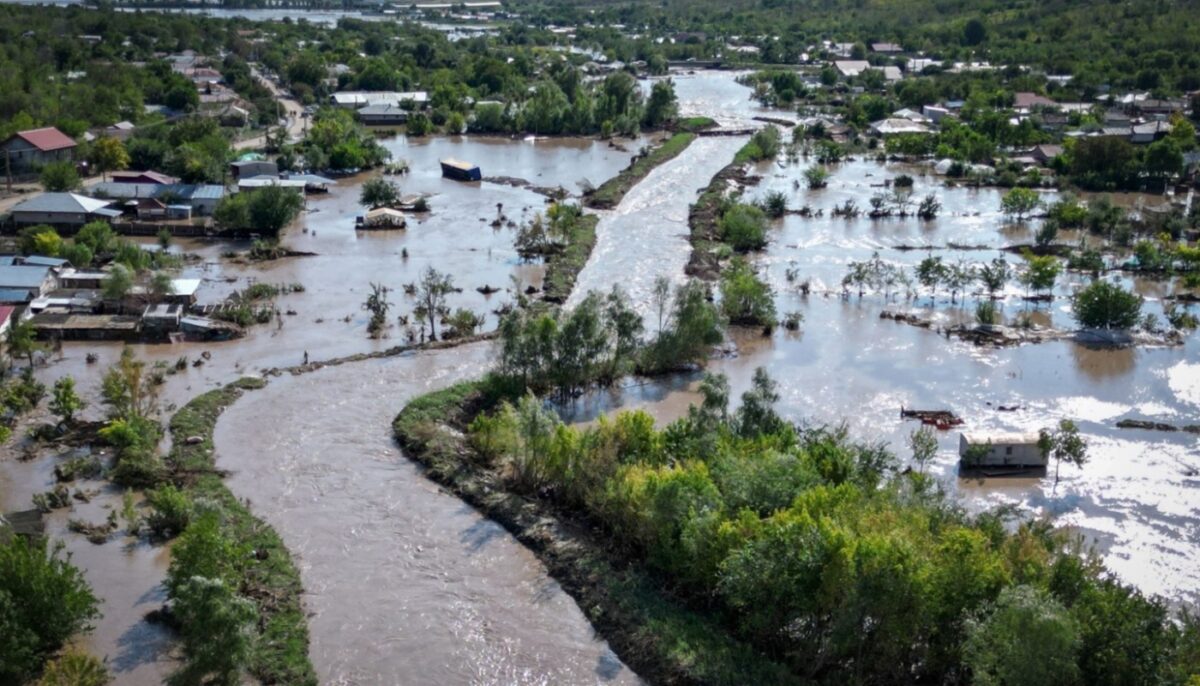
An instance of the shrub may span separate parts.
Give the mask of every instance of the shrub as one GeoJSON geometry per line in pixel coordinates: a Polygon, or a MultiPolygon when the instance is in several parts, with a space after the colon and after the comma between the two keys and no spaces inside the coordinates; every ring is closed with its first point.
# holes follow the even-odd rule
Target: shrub
{"type": "Polygon", "coordinates": [[[733,324],[772,326],[776,319],[776,315],[772,292],[768,284],[759,278],[747,261],[738,257],[729,266],[722,277],[721,286],[721,307],[726,318],[733,324]]]}
{"type": "Polygon", "coordinates": [[[763,211],[752,205],[738,203],[734,205],[725,212],[721,219],[720,228],[723,240],[731,245],[734,250],[741,252],[760,249],[766,246],[766,219],[763,211]]]}
{"type": "Polygon", "coordinates": [[[37,686],[104,686],[111,681],[111,675],[103,662],[93,655],[72,650],[47,663],[37,686]]]}
{"type": "Polygon", "coordinates": [[[145,521],[153,534],[161,538],[171,538],[181,533],[186,529],[194,514],[194,504],[188,495],[170,483],[159,488],[146,493],[147,500],[152,509],[145,521]]]}
{"type": "Polygon", "coordinates": [[[61,547],[47,549],[45,541],[31,542],[19,537],[14,537],[0,546],[0,637],[0,682],[20,683],[36,672],[45,656],[60,648],[66,640],[76,633],[90,629],[90,622],[99,616],[98,603],[80,570],[60,555],[61,547]]]}

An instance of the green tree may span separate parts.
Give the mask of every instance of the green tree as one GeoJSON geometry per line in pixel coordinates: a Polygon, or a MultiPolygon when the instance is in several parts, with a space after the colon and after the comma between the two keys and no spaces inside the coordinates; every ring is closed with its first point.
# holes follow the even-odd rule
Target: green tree
{"type": "Polygon", "coordinates": [[[121,264],[115,264],[110,269],[108,273],[101,281],[101,291],[104,298],[110,301],[121,302],[129,295],[133,286],[133,275],[129,269],[121,264]]]}
{"type": "Polygon", "coordinates": [[[251,227],[263,234],[274,236],[298,216],[303,206],[303,197],[293,189],[272,185],[253,191],[250,195],[247,208],[251,227]]]}
{"type": "Polygon", "coordinates": [[[30,368],[34,367],[34,355],[42,348],[36,338],[36,331],[29,320],[20,321],[14,320],[10,325],[5,339],[8,355],[12,358],[27,357],[30,368]]]}
{"type": "Polygon", "coordinates": [[[36,225],[21,229],[19,242],[21,252],[26,255],[35,255],[55,256],[61,252],[64,241],[55,229],[48,225],[36,225]]]}
{"type": "Polygon", "coordinates": [[[386,324],[387,315],[390,308],[390,304],[387,299],[387,290],[383,285],[372,282],[370,286],[372,292],[364,303],[363,308],[370,312],[371,316],[368,326],[368,332],[374,337],[380,335],[386,324]]]}
{"type": "Polygon", "coordinates": [[[982,265],[978,268],[977,273],[980,282],[991,298],[996,297],[997,293],[1003,291],[1011,276],[1010,268],[1006,260],[1002,257],[997,257],[990,262],[982,265]]]}
{"type": "Polygon", "coordinates": [[[735,258],[729,265],[722,276],[720,287],[722,311],[730,323],[742,325],[755,325],[769,327],[774,326],[776,315],[773,294],[768,284],[760,279],[748,262],[741,258],[735,258]]]}
{"type": "Polygon", "coordinates": [[[68,424],[72,423],[77,413],[86,408],[87,404],[76,392],[74,379],[69,376],[58,379],[54,385],[52,397],[49,406],[50,411],[68,424]]]}
{"type": "Polygon", "coordinates": [[[248,229],[251,225],[249,210],[249,193],[238,193],[224,196],[218,203],[212,215],[218,227],[225,230],[248,229]]]}
{"type": "Polygon", "coordinates": [[[913,453],[913,460],[918,466],[920,473],[924,473],[928,463],[936,456],[938,445],[936,434],[933,429],[923,425],[909,434],[908,439],[908,445],[913,453]]]}
{"type": "Polygon", "coordinates": [[[109,223],[101,221],[85,223],[73,238],[76,243],[86,245],[91,251],[94,256],[100,256],[110,254],[115,248],[118,241],[117,235],[109,223]]]}
{"type": "Polygon", "coordinates": [[[1031,293],[1040,293],[1052,290],[1062,269],[1062,263],[1052,255],[1038,256],[1027,251],[1023,256],[1027,263],[1025,271],[1021,273],[1020,280],[1031,293]]]}
{"type": "Polygon", "coordinates": [[[1014,586],[1003,590],[985,618],[968,622],[967,637],[964,647],[964,660],[971,669],[974,683],[983,686],[1061,686],[1075,683],[1078,677],[1076,659],[1080,642],[1076,624],[1063,606],[1043,591],[1029,586],[1014,586]]]}
{"type": "Polygon", "coordinates": [[[68,161],[47,163],[42,169],[40,175],[40,180],[43,187],[47,192],[63,192],[75,190],[80,186],[80,179],[73,164],[68,161]]]}
{"type": "Polygon", "coordinates": [[[675,120],[678,115],[678,105],[673,82],[669,79],[654,82],[650,96],[646,103],[643,123],[650,128],[659,128],[675,120]]]}
{"type": "Polygon", "coordinates": [[[1118,329],[1128,329],[1134,327],[1139,321],[1143,301],[1141,297],[1114,284],[1103,280],[1096,280],[1086,287],[1076,292],[1072,298],[1072,310],[1075,318],[1081,326],[1089,328],[1118,329]]]}
{"type": "Polygon", "coordinates": [[[127,169],[130,163],[130,157],[123,143],[117,139],[106,135],[93,142],[89,157],[91,164],[102,173],[102,178],[106,178],[108,172],[127,169]]]}
{"type": "Polygon", "coordinates": [[[399,200],[399,189],[391,182],[381,177],[374,177],[363,183],[360,196],[360,204],[371,208],[386,207],[394,206],[399,200]]]}
{"type": "Polygon", "coordinates": [[[454,291],[453,278],[449,273],[440,273],[430,265],[423,273],[417,285],[416,294],[417,306],[414,312],[417,317],[428,321],[430,332],[430,340],[437,340],[436,323],[439,318],[446,314],[446,299],[449,294],[454,291]]]}
{"type": "Polygon", "coordinates": [[[1052,458],[1055,460],[1055,487],[1059,481],[1061,464],[1064,460],[1077,467],[1082,467],[1088,459],[1087,450],[1089,444],[1079,435],[1077,425],[1071,420],[1064,419],[1059,422],[1058,427],[1052,430],[1041,430],[1039,434],[1038,447],[1044,459],[1048,460],[1052,458]]]}
{"type": "Polygon", "coordinates": [[[7,683],[21,683],[35,674],[45,657],[60,648],[67,639],[78,633],[90,630],[92,621],[99,616],[98,603],[80,570],[70,563],[70,559],[61,555],[61,546],[49,548],[44,540],[30,541],[20,537],[10,537],[8,541],[0,544],[0,633],[4,638],[0,642],[0,681],[7,683]]]}
{"type": "Polygon", "coordinates": [[[935,298],[938,285],[946,280],[949,270],[940,257],[930,255],[922,260],[917,266],[916,271],[918,282],[930,291],[931,304],[935,298]]]}
{"type": "Polygon", "coordinates": [[[170,683],[179,686],[189,686],[193,684],[216,684],[224,686],[233,686],[241,682],[242,674],[249,660],[253,646],[252,631],[257,614],[253,603],[239,596],[221,579],[193,576],[172,591],[173,611],[179,622],[183,653],[186,659],[184,666],[170,678],[170,683]]]}
{"type": "Polygon", "coordinates": [[[1038,193],[1031,189],[1018,187],[1012,189],[1002,198],[1001,209],[1007,215],[1013,217],[1018,221],[1023,221],[1025,217],[1041,206],[1042,202],[1038,193]]]}
{"type": "Polygon", "coordinates": [[[149,294],[154,302],[161,302],[171,295],[175,294],[175,287],[174,280],[171,275],[164,271],[156,271],[151,276],[147,285],[147,290],[149,294]]]}
{"type": "Polygon", "coordinates": [[[726,210],[721,219],[720,224],[721,236],[735,251],[744,252],[764,248],[767,242],[766,235],[767,220],[762,210],[755,206],[742,203],[738,203],[726,210]]]}

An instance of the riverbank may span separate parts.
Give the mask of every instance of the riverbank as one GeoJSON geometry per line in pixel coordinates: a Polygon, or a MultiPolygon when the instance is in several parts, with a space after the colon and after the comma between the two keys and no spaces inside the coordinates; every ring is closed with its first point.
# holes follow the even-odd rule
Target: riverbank
{"type": "Polygon", "coordinates": [[[465,431],[472,420],[500,399],[488,395],[484,382],[474,380],[416,398],[403,408],[393,422],[393,434],[406,455],[423,466],[426,475],[502,526],[537,555],[557,581],[573,597],[596,629],[626,663],[648,682],[670,684],[798,683],[786,668],[730,636],[714,617],[686,606],[668,591],[664,580],[646,570],[642,564],[623,555],[590,524],[539,499],[527,498],[508,491],[498,466],[488,464],[469,446],[465,431]]]}
{"type": "Polygon", "coordinates": [[[644,155],[634,158],[628,167],[618,174],[584,196],[584,204],[591,209],[611,209],[617,206],[626,193],[658,166],[672,159],[681,153],[697,138],[697,134],[690,132],[683,132],[675,134],[644,155]]]}
{"type": "Polygon", "coordinates": [[[299,573],[291,555],[274,529],[251,513],[246,503],[237,499],[224,483],[222,474],[214,464],[213,430],[220,415],[247,391],[261,389],[267,384],[264,379],[247,377],[198,396],[177,411],[169,423],[173,447],[166,460],[172,471],[172,478],[195,501],[202,500],[217,508],[222,533],[238,548],[254,551],[245,564],[236,567],[238,576],[235,586],[238,594],[252,602],[257,612],[257,621],[253,623],[254,641],[246,671],[262,684],[317,684],[317,679],[308,655],[309,637],[299,573]]]}
{"type": "Polygon", "coordinates": [[[745,159],[746,151],[752,144],[748,143],[735,155],[734,160],[714,175],[695,203],[690,206],[688,214],[689,239],[691,250],[685,271],[687,275],[709,281],[719,278],[722,258],[732,253],[732,248],[724,242],[721,235],[720,224],[723,208],[730,192],[744,187],[754,180],[748,170],[749,161],[745,159]]]}
{"type": "Polygon", "coordinates": [[[566,245],[562,251],[548,257],[546,261],[547,268],[543,284],[543,299],[548,302],[561,305],[566,302],[572,291],[578,276],[586,264],[596,243],[596,227],[600,218],[593,214],[586,214],[579,217],[567,236],[566,245]]]}

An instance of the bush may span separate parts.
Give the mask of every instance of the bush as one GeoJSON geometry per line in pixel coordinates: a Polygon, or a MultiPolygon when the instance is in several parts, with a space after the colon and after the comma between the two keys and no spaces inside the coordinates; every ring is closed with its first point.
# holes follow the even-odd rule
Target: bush
{"type": "Polygon", "coordinates": [[[45,657],[61,647],[68,638],[79,632],[90,630],[90,622],[99,616],[98,603],[80,570],[60,555],[61,547],[48,549],[44,541],[31,542],[19,537],[14,537],[0,546],[0,637],[0,683],[21,683],[37,671],[45,657]]]}
{"type": "Polygon", "coordinates": [[[738,203],[729,208],[721,218],[720,229],[723,240],[731,245],[735,251],[744,252],[761,249],[766,246],[766,219],[763,211],[752,205],[738,203]]]}
{"type": "Polygon", "coordinates": [[[1142,302],[1142,298],[1116,285],[1103,280],[1097,280],[1075,294],[1072,299],[1072,313],[1081,326],[1089,328],[1118,329],[1132,329],[1139,321],[1142,302]]]}
{"type": "Polygon", "coordinates": [[[178,535],[186,529],[194,514],[194,504],[188,495],[170,483],[159,488],[146,493],[147,500],[152,509],[145,521],[153,534],[161,538],[168,539],[178,535]]]}
{"type": "Polygon", "coordinates": [[[36,686],[104,686],[111,681],[111,676],[105,664],[93,655],[71,650],[47,664],[36,686]]]}
{"type": "Polygon", "coordinates": [[[721,307],[726,318],[733,324],[748,325],[773,326],[776,320],[776,315],[772,292],[768,284],[761,280],[746,260],[736,257],[723,274],[721,282],[721,307]]]}

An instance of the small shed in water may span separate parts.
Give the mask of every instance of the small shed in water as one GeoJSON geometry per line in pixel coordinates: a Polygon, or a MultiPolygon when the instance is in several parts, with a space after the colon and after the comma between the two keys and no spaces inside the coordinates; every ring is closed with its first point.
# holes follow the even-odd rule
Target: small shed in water
{"type": "Polygon", "coordinates": [[[1045,468],[1047,463],[1046,458],[1038,446],[1039,434],[1035,433],[988,434],[978,433],[962,433],[960,437],[960,460],[964,467],[974,469],[1022,469],[1045,468]]]}

